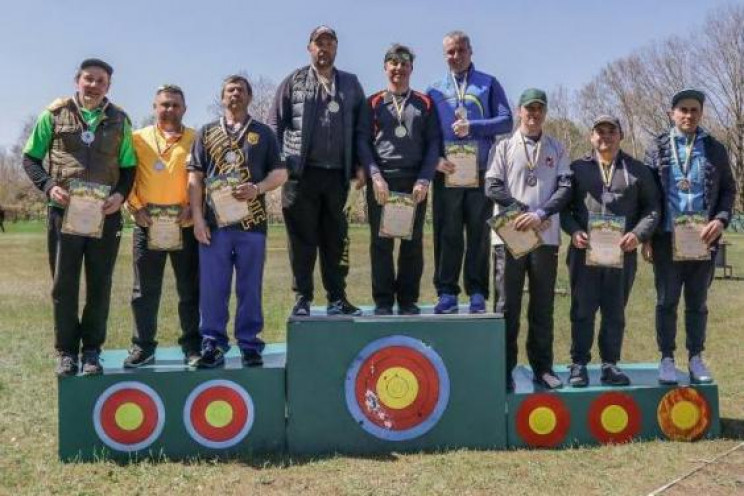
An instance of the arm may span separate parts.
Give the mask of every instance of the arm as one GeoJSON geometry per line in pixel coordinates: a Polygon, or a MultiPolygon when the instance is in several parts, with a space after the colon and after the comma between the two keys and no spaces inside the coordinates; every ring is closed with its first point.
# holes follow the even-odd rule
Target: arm
{"type": "Polygon", "coordinates": [[[286,120],[291,118],[291,97],[290,93],[292,73],[278,86],[267,120],[267,124],[274,132],[280,145],[284,142],[284,132],[286,128],[286,120]]]}
{"type": "Polygon", "coordinates": [[[442,148],[442,139],[438,114],[436,107],[432,102],[431,110],[427,116],[425,132],[426,146],[421,169],[419,173],[418,179],[429,182],[433,179],[440,156],[440,152],[442,148]]]}
{"type": "Polygon", "coordinates": [[[715,208],[715,212],[714,219],[720,220],[726,229],[731,219],[731,213],[736,195],[736,184],[733,176],[728,154],[723,146],[719,146],[720,162],[717,164],[720,170],[720,191],[717,204],[715,208]]]}
{"type": "MultiPolygon", "coordinates": [[[[367,175],[371,177],[374,174],[380,172],[375,159],[373,143],[374,138],[373,133],[373,121],[374,111],[371,107],[367,99],[363,98],[360,103],[356,122],[355,133],[356,162],[362,167],[367,175]]],[[[358,89],[363,96],[361,85],[359,85],[358,89]]]]}
{"type": "Polygon", "coordinates": [[[660,207],[658,190],[650,169],[644,166],[638,168],[638,174],[637,183],[639,187],[639,207],[641,215],[638,222],[631,231],[641,243],[650,239],[658,224],[660,219],[660,207]]]}
{"type": "Polygon", "coordinates": [[[43,160],[52,144],[53,136],[53,123],[51,114],[47,109],[40,114],[24,147],[23,152],[23,164],[24,170],[35,186],[49,197],[50,191],[56,184],[53,178],[43,167],[43,160]]]}
{"type": "Polygon", "coordinates": [[[578,192],[576,176],[576,170],[573,162],[570,167],[572,171],[571,180],[572,181],[571,196],[565,208],[560,213],[561,229],[572,237],[578,232],[583,232],[584,228],[580,225],[575,216],[574,213],[577,203],[581,200],[577,197],[578,192]]]}
{"type": "Polygon", "coordinates": [[[109,215],[119,211],[122,204],[129,194],[133,186],[137,161],[133,143],[131,124],[127,116],[125,120],[122,132],[123,134],[119,150],[119,164],[120,170],[119,179],[117,183],[113,188],[103,207],[104,213],[109,215]]]}
{"type": "Polygon", "coordinates": [[[488,106],[490,111],[489,115],[494,116],[488,118],[469,121],[471,135],[475,137],[485,137],[508,133],[512,131],[513,123],[513,119],[510,107],[504,91],[501,85],[494,79],[492,79],[489,94],[488,106]]]}
{"type": "Polygon", "coordinates": [[[572,174],[566,150],[562,145],[556,142],[557,170],[557,188],[550,197],[538,210],[542,210],[542,220],[562,211],[567,206],[571,199],[572,193],[572,183],[571,176],[572,174]]]}
{"type": "Polygon", "coordinates": [[[485,176],[485,192],[486,196],[502,207],[508,207],[517,201],[512,196],[506,184],[507,170],[507,149],[509,140],[503,140],[497,146],[496,150],[494,151],[490,166],[485,176]]]}

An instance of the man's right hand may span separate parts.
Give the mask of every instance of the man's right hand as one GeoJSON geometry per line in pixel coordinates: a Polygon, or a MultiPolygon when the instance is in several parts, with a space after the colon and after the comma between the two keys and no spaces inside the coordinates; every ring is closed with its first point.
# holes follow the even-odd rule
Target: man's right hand
{"type": "Polygon", "coordinates": [[[49,191],[49,198],[56,203],[62,206],[66,207],[69,203],[69,193],[65,189],[60,186],[54,185],[49,191]]]}
{"type": "Polygon", "coordinates": [[[648,241],[642,244],[642,246],[641,253],[643,258],[646,262],[651,263],[653,262],[653,251],[652,246],[650,241],[648,241]]]}
{"type": "Polygon", "coordinates": [[[146,208],[140,208],[134,212],[134,219],[136,224],[141,227],[145,228],[149,227],[152,223],[151,219],[148,212],[146,208]]]}
{"type": "Polygon", "coordinates": [[[449,161],[445,158],[440,158],[440,159],[437,165],[436,170],[445,174],[452,174],[455,170],[456,165],[449,161]]]}
{"type": "Polygon", "coordinates": [[[582,231],[576,231],[572,236],[572,243],[575,248],[580,249],[586,249],[588,245],[588,236],[586,232],[582,231]]]}
{"type": "Polygon", "coordinates": [[[211,234],[210,230],[205,221],[203,217],[198,218],[194,216],[194,234],[198,242],[206,245],[210,245],[211,238],[211,234]]]}
{"type": "Polygon", "coordinates": [[[376,200],[379,205],[385,205],[389,197],[389,193],[388,184],[380,173],[372,175],[372,183],[374,195],[376,200]]]}

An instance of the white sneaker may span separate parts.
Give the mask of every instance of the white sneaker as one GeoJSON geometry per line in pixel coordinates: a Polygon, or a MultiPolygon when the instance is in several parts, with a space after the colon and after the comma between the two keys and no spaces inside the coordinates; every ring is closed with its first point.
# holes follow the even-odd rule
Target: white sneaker
{"type": "Polygon", "coordinates": [[[713,378],[709,370],[703,361],[701,355],[698,354],[690,358],[689,363],[689,371],[691,383],[700,384],[707,384],[713,382],[713,378]]]}
{"type": "Polygon", "coordinates": [[[659,371],[658,382],[663,385],[676,385],[678,382],[676,369],[674,359],[670,357],[666,357],[661,360],[659,367],[659,371]]]}

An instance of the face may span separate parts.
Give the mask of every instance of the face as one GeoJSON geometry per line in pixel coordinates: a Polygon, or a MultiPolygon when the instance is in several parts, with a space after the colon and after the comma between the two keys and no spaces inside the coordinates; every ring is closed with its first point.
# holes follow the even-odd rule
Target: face
{"type": "Polygon", "coordinates": [[[539,133],[542,129],[543,124],[546,118],[547,110],[544,105],[538,102],[534,102],[524,106],[520,106],[519,110],[519,114],[521,126],[531,133],[539,133]]]}
{"type": "Polygon", "coordinates": [[[248,93],[247,87],[245,85],[242,81],[237,81],[226,84],[222,93],[222,102],[223,108],[233,110],[243,111],[247,109],[251,101],[252,97],[248,93]]]}
{"type": "Polygon", "coordinates": [[[408,87],[413,67],[410,61],[398,58],[396,59],[390,59],[384,63],[385,72],[389,82],[397,86],[408,87]]]}
{"type": "Polygon", "coordinates": [[[333,67],[337,50],[337,42],[333,37],[328,34],[322,34],[308,45],[308,51],[310,55],[312,63],[317,69],[325,69],[333,67]]]}
{"type": "Polygon", "coordinates": [[[80,100],[85,106],[96,107],[102,102],[108,91],[110,85],[110,81],[108,73],[100,67],[89,67],[80,71],[76,81],[76,89],[80,100]]]}
{"type": "Polygon", "coordinates": [[[692,99],[683,99],[678,102],[671,112],[671,117],[677,128],[684,133],[694,133],[698,126],[702,117],[703,109],[699,101],[692,99]]]}
{"type": "Polygon", "coordinates": [[[595,150],[603,154],[610,154],[614,155],[619,150],[621,141],[623,136],[621,131],[614,125],[607,123],[601,123],[592,130],[591,138],[590,138],[592,146],[595,150]]]}
{"type": "Polygon", "coordinates": [[[459,73],[466,71],[470,67],[472,56],[472,49],[465,40],[454,38],[445,38],[443,43],[444,49],[444,55],[449,67],[452,72],[459,73]]]}
{"type": "Polygon", "coordinates": [[[186,110],[185,104],[180,94],[164,91],[156,95],[153,107],[155,114],[158,123],[162,124],[166,123],[180,126],[182,121],[183,116],[186,110]]]}

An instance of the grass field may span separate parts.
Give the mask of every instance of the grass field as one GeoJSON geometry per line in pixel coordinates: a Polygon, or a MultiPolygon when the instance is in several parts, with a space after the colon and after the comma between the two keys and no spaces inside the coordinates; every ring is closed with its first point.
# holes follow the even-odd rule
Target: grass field
{"type": "MultiPolygon", "coordinates": [[[[0,494],[116,494],[134,495],[215,493],[220,494],[521,494],[645,494],[742,442],[744,431],[744,281],[716,280],[711,290],[707,359],[720,385],[724,439],[694,443],[654,442],[559,451],[504,451],[492,452],[458,451],[430,454],[395,454],[373,458],[330,457],[315,459],[256,459],[222,462],[195,460],[187,463],[166,461],[119,465],[109,462],[64,465],[57,461],[57,413],[51,317],[50,282],[43,224],[9,224],[7,233],[0,235],[0,494]]],[[[285,341],[285,318],[293,302],[283,228],[277,226],[270,231],[264,298],[266,325],[264,337],[268,342],[285,341]]],[[[653,324],[654,294],[650,267],[641,263],[628,311],[624,354],[625,361],[657,361],[653,324]]],[[[744,450],[739,450],[670,489],[667,494],[744,494],[744,450]]],[[[132,280],[131,257],[131,232],[124,233],[115,276],[107,348],[127,348],[132,324],[129,301],[132,280]]],[[[371,302],[367,227],[352,227],[352,269],[348,282],[350,299],[358,304],[371,302]]],[[[172,273],[167,273],[166,290],[162,301],[159,340],[164,345],[174,344],[178,333],[172,273]]],[[[556,296],[556,363],[567,363],[569,345],[568,297],[556,296]]],[[[744,276],[744,235],[728,235],[730,260],[739,274],[744,276]]],[[[427,236],[422,302],[433,301],[431,235],[427,236]]],[[[561,257],[558,287],[567,288],[566,269],[561,257]]],[[[678,366],[686,366],[684,353],[679,353],[678,366]]],[[[316,291],[316,302],[323,303],[322,293],[316,291]]],[[[684,332],[677,341],[684,350],[684,332]]]]}

